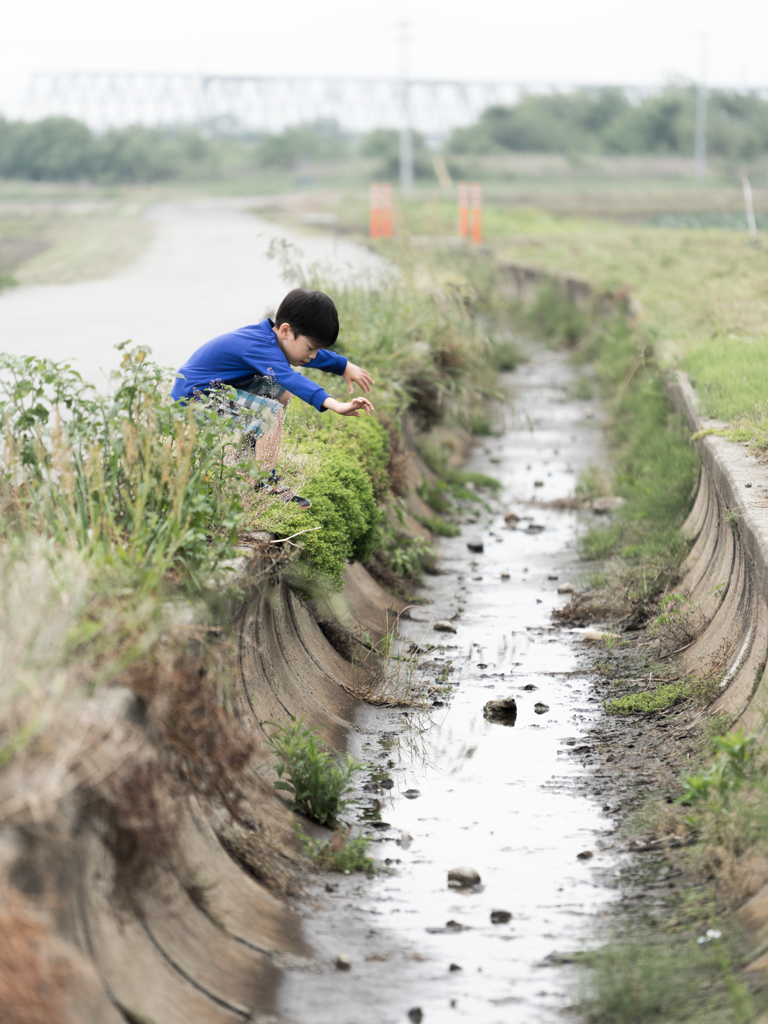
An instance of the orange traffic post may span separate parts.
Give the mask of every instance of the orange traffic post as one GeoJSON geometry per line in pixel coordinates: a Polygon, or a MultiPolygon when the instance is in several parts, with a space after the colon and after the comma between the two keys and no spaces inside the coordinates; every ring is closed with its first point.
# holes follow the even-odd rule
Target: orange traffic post
{"type": "Polygon", "coordinates": [[[370,214],[369,225],[369,235],[372,239],[380,237],[380,186],[378,182],[374,182],[370,184],[369,195],[369,210],[370,214]]]}
{"type": "Polygon", "coordinates": [[[474,182],[471,187],[472,230],[471,236],[473,244],[478,244],[482,243],[482,187],[480,183],[474,182]]]}
{"type": "Polygon", "coordinates": [[[392,185],[388,183],[383,183],[380,187],[381,227],[381,237],[392,238],[392,185]]]}
{"type": "Polygon", "coordinates": [[[465,182],[459,182],[458,187],[458,229],[460,238],[469,238],[469,233],[468,193],[468,184],[465,182]]]}

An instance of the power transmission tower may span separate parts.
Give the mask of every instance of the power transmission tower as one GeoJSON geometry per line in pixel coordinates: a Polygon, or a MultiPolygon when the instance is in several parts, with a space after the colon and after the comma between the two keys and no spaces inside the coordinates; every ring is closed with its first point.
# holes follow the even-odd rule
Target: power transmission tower
{"type": "Polygon", "coordinates": [[[707,72],[707,52],[708,38],[706,34],[702,32],[700,39],[699,77],[697,92],[695,142],[695,176],[698,181],[703,182],[706,176],[706,168],[707,150],[706,143],[707,121],[707,88],[706,84],[707,72]]]}
{"type": "Polygon", "coordinates": [[[401,122],[399,141],[399,155],[400,185],[402,193],[407,195],[412,193],[414,181],[413,154],[413,143],[411,127],[410,104],[410,93],[408,51],[408,22],[402,21],[399,27],[400,70],[402,97],[401,122]]]}

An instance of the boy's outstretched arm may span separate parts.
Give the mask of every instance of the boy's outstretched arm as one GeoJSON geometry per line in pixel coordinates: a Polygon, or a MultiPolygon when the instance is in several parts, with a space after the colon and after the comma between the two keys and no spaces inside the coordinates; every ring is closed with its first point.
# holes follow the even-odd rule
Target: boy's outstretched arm
{"type": "Polygon", "coordinates": [[[368,393],[375,382],[368,372],[350,361],[348,361],[342,376],[348,387],[349,395],[353,394],[353,384],[357,384],[363,392],[368,393]]]}
{"type": "Polygon", "coordinates": [[[343,416],[353,416],[360,417],[361,411],[365,411],[366,415],[370,415],[374,410],[372,403],[366,398],[359,396],[346,403],[340,402],[330,396],[322,403],[322,409],[329,410],[343,416]]]}

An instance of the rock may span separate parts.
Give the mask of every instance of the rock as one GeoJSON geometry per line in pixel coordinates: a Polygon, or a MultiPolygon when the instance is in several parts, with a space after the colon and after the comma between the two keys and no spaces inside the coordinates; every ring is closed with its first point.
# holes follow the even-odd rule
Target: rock
{"type": "Polygon", "coordinates": [[[467,547],[470,552],[477,553],[482,553],[484,550],[484,542],[480,539],[475,539],[467,542],[467,547]]]}
{"type": "Polygon", "coordinates": [[[537,702],[534,706],[534,712],[539,715],[546,713],[550,710],[549,706],[542,702],[537,702]]]}
{"type": "Polygon", "coordinates": [[[455,633],[457,632],[456,627],[449,620],[438,620],[433,624],[433,628],[435,631],[455,633]]]}
{"type": "Polygon", "coordinates": [[[412,800],[417,798],[421,796],[420,790],[416,789],[407,789],[404,794],[405,798],[412,800]]]}
{"type": "Polygon", "coordinates": [[[325,892],[331,893],[336,892],[338,888],[338,884],[326,883],[325,888],[325,892]]]}
{"type": "Polygon", "coordinates": [[[344,953],[340,953],[337,957],[335,963],[337,970],[347,971],[351,969],[352,963],[348,954],[344,953]]]}
{"type": "Polygon", "coordinates": [[[529,523],[526,532],[529,533],[539,533],[541,532],[546,528],[542,525],[533,523],[529,523]]]}
{"type": "Polygon", "coordinates": [[[534,684],[530,683],[523,686],[523,690],[528,691],[534,691],[538,689],[538,687],[534,684]]]}
{"type": "Polygon", "coordinates": [[[511,912],[504,910],[492,910],[491,912],[490,919],[492,924],[507,924],[512,918],[511,912]]]}
{"type": "Polygon", "coordinates": [[[457,964],[453,963],[452,962],[449,966],[449,972],[453,972],[462,970],[461,966],[457,964]]]}
{"type": "Polygon", "coordinates": [[[394,781],[390,778],[384,778],[380,783],[381,787],[387,789],[392,789],[394,786],[394,781]]]}
{"type": "Polygon", "coordinates": [[[505,523],[509,525],[514,524],[520,521],[520,517],[514,512],[508,512],[504,517],[505,523]]]}
{"type": "Polygon", "coordinates": [[[596,513],[605,514],[616,511],[624,506],[625,500],[618,496],[604,496],[595,499],[592,503],[592,508],[596,513]]]}
{"type": "Polygon", "coordinates": [[[547,578],[548,581],[556,581],[560,578],[556,575],[548,575],[547,578]]]}
{"type": "Polygon", "coordinates": [[[594,418],[595,414],[594,410],[591,408],[586,408],[585,413],[584,412],[585,418],[589,419],[594,418]]]}
{"type": "Polygon", "coordinates": [[[557,594],[569,594],[574,593],[575,589],[574,585],[570,582],[566,582],[562,584],[557,588],[557,594]]]}
{"type": "Polygon", "coordinates": [[[510,578],[510,573],[505,571],[501,573],[501,580],[504,581],[508,581],[510,578]]]}
{"type": "Polygon", "coordinates": [[[593,852],[588,850],[582,852],[577,855],[577,859],[584,861],[593,858],[593,852]]]}
{"type": "Polygon", "coordinates": [[[488,720],[514,726],[517,713],[517,705],[514,697],[507,697],[489,701],[484,705],[483,710],[484,717],[488,720]]]}
{"type": "Polygon", "coordinates": [[[539,488],[543,487],[544,485],[544,481],[540,480],[536,480],[535,482],[534,480],[534,487],[539,488]]]}
{"type": "Polygon", "coordinates": [[[414,1024],[420,1024],[423,1018],[423,1013],[420,1007],[412,1007],[408,1012],[408,1019],[414,1024]]]}
{"type": "Polygon", "coordinates": [[[583,642],[602,642],[609,634],[605,632],[591,628],[590,629],[586,629],[583,635],[583,642]]]}
{"type": "Polygon", "coordinates": [[[408,833],[402,830],[400,838],[397,842],[402,846],[407,849],[413,841],[413,837],[408,833]]]}
{"type": "Polygon", "coordinates": [[[448,884],[452,887],[470,887],[479,884],[481,880],[479,873],[474,868],[466,866],[462,866],[450,870],[448,873],[448,884]]]}

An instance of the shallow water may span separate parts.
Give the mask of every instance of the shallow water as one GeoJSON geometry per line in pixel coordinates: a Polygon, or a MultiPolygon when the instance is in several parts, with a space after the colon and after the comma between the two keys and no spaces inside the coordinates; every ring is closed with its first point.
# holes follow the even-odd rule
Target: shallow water
{"type": "Polygon", "coordinates": [[[552,625],[551,612],[569,599],[556,593],[560,583],[579,578],[575,546],[578,513],[545,509],[540,504],[572,493],[579,469],[602,458],[602,430],[588,403],[566,397],[573,372],[563,355],[543,352],[508,377],[516,410],[503,437],[484,440],[472,452],[470,468],[497,476],[503,485],[497,511],[464,528],[461,537],[440,542],[443,572],[429,588],[432,605],[415,610],[403,630],[416,641],[445,644],[430,660],[450,665],[455,694],[425,718],[396,711],[378,715],[379,734],[369,721],[356,739],[359,759],[382,763],[372,782],[390,777],[392,789],[367,790],[365,816],[377,859],[389,859],[388,871],[372,879],[328,875],[335,892],[318,887],[306,931],[321,960],[312,977],[289,971],[282,990],[281,1012],[299,1024],[377,1024],[408,1020],[408,1011],[419,1006],[425,1022],[471,1021],[475,1024],[543,1024],[562,1019],[562,1008],[574,1001],[573,984],[561,969],[541,964],[550,953],[577,949],[589,932],[591,920],[615,895],[610,885],[620,855],[599,848],[610,843],[611,822],[579,783],[587,771],[571,756],[578,739],[602,711],[591,693],[580,632],[552,625]],[[516,697],[519,710],[514,728],[486,721],[481,710],[486,701],[510,694],[516,697]],[[476,868],[483,882],[476,890],[450,890],[446,873],[460,864],[476,868]],[[433,632],[431,621],[451,617],[462,606],[455,635],[433,632]],[[545,529],[529,534],[525,520],[508,530],[501,512],[512,510],[545,529]],[[352,958],[351,971],[336,971],[333,961],[340,951],[352,958]],[[510,911],[513,919],[503,924],[490,923],[491,910],[510,911]],[[469,554],[466,541],[479,538],[485,543],[483,554],[469,554]],[[550,706],[544,715],[533,711],[536,701],[550,706]],[[576,856],[586,850],[594,855],[585,861],[576,856]]]}

